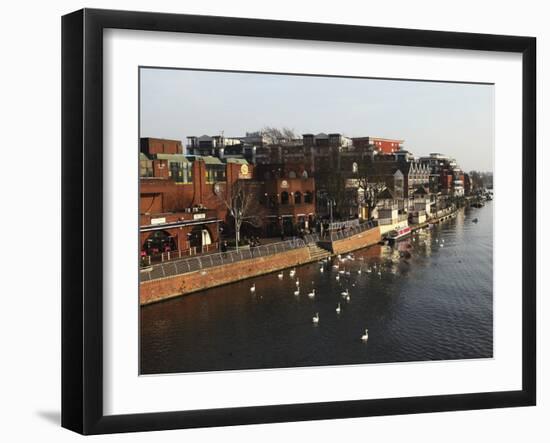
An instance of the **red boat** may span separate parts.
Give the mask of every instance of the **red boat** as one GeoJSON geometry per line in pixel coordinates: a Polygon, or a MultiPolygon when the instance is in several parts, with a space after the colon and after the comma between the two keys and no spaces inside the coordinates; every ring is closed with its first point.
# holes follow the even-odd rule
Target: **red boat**
{"type": "Polygon", "coordinates": [[[389,241],[395,241],[407,236],[412,232],[412,229],[408,226],[404,227],[399,227],[395,229],[388,232],[387,236],[386,236],[389,241]]]}

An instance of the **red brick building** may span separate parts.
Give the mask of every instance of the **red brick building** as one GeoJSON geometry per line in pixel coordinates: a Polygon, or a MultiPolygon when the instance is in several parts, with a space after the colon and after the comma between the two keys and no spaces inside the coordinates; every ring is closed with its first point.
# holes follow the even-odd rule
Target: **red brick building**
{"type": "Polygon", "coordinates": [[[263,221],[260,228],[262,235],[277,236],[283,232],[289,235],[296,234],[300,228],[310,228],[315,214],[315,183],[302,164],[272,165],[262,165],[258,171],[244,159],[227,159],[225,163],[216,157],[186,156],[181,153],[181,144],[175,141],[155,139],[145,139],[140,142],[140,240],[142,255],[153,255],[170,252],[193,254],[218,250],[221,232],[225,229],[224,235],[234,228],[225,202],[238,181],[246,184],[246,192],[254,194],[258,205],[255,215],[263,221]]]}
{"type": "Polygon", "coordinates": [[[227,210],[223,198],[229,186],[241,179],[252,179],[253,167],[245,162],[233,162],[223,163],[216,157],[183,156],[181,141],[146,138],[140,140],[140,242],[142,254],[152,255],[176,250],[191,253],[205,252],[218,249],[220,226],[227,218],[227,210]]]}

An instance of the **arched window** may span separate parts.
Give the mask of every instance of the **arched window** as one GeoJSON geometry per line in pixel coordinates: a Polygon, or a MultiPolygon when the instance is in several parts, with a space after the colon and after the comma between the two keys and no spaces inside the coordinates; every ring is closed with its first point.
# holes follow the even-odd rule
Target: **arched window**
{"type": "Polygon", "coordinates": [[[310,191],[306,191],[304,194],[304,202],[307,203],[313,203],[313,195],[310,191]]]}
{"type": "Polygon", "coordinates": [[[284,191],[281,194],[281,204],[285,205],[289,204],[289,196],[288,192],[284,191]]]}
{"type": "Polygon", "coordinates": [[[294,193],[294,203],[297,204],[301,204],[302,202],[302,196],[301,192],[298,191],[294,193]]]}
{"type": "Polygon", "coordinates": [[[292,179],[295,178],[296,178],[296,174],[295,171],[289,171],[288,176],[288,177],[292,179]]]}

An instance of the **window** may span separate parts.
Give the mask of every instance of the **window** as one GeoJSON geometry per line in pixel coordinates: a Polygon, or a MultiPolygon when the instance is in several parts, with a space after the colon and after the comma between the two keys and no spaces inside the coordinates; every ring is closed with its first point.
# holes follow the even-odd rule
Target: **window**
{"type": "Polygon", "coordinates": [[[291,171],[288,173],[288,177],[291,178],[291,179],[296,178],[296,173],[293,171],[291,171]]]}
{"type": "Polygon", "coordinates": [[[189,163],[177,162],[170,162],[170,168],[169,174],[173,181],[177,183],[187,183],[191,182],[191,169],[189,163]]]}
{"type": "Polygon", "coordinates": [[[302,196],[301,192],[298,191],[294,193],[294,203],[297,204],[301,204],[302,202],[302,196]]]}
{"type": "Polygon", "coordinates": [[[153,177],[153,162],[150,160],[140,160],[140,177],[153,177]]]}
{"type": "Polygon", "coordinates": [[[313,203],[313,195],[310,191],[306,191],[304,194],[304,202],[307,203],[313,203]]]}
{"type": "Polygon", "coordinates": [[[220,181],[225,181],[226,178],[225,165],[206,165],[206,180],[208,183],[212,183],[220,181]]]}
{"type": "Polygon", "coordinates": [[[281,194],[281,204],[285,205],[289,204],[289,196],[288,192],[284,191],[281,194]]]}

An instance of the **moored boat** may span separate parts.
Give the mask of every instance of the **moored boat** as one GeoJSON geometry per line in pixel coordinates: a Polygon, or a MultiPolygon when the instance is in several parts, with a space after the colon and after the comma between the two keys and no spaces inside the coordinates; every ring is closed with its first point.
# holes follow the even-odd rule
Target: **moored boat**
{"type": "Polygon", "coordinates": [[[411,234],[412,230],[409,226],[406,226],[402,227],[397,227],[396,229],[389,231],[386,237],[390,242],[393,242],[400,239],[405,237],[411,234]]]}

